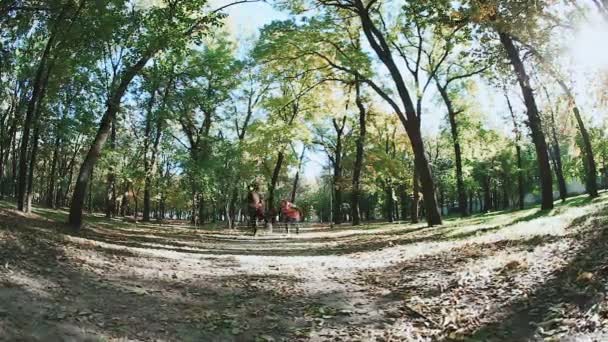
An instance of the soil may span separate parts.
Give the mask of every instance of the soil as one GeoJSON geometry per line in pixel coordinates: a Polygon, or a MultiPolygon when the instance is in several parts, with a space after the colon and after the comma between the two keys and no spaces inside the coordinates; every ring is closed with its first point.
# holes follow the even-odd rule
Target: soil
{"type": "Polygon", "coordinates": [[[0,206],[0,340],[7,341],[461,341],[597,341],[608,340],[608,193],[597,199],[575,196],[548,213],[535,209],[513,212],[495,212],[462,219],[448,219],[443,226],[430,228],[420,224],[400,223],[329,227],[320,225],[302,227],[299,234],[285,234],[278,228],[254,237],[249,230],[197,229],[175,223],[136,223],[90,215],[80,235],[66,234],[64,211],[40,209],[29,215],[20,214],[3,201],[0,206]]]}

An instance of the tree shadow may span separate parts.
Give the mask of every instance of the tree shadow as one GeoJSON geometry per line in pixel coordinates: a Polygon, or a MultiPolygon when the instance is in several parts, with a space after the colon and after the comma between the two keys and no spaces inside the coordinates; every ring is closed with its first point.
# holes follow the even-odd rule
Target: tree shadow
{"type": "Polygon", "coordinates": [[[538,209],[524,216],[518,218],[514,220],[510,223],[512,225],[524,222],[529,222],[536,219],[543,217],[550,216],[552,212],[552,210],[542,210],[538,209]]]}
{"type": "Polygon", "coordinates": [[[595,201],[596,201],[596,199],[586,195],[587,196],[580,196],[567,198],[565,202],[561,202],[561,206],[570,207],[581,207],[589,204],[595,201]]]}
{"type": "MultiPolygon", "coordinates": [[[[447,225],[436,227],[417,226],[413,228],[398,226],[393,229],[383,230],[376,233],[350,234],[335,236],[322,236],[286,238],[246,238],[234,235],[221,235],[217,233],[202,233],[189,229],[172,227],[167,229],[146,226],[142,227],[133,225],[114,226],[113,222],[101,217],[96,217],[94,221],[84,226],[80,233],[74,236],[100,243],[105,243],[110,246],[101,246],[97,244],[84,244],[84,248],[94,249],[100,252],[114,255],[131,256],[137,255],[139,251],[129,251],[125,248],[137,248],[143,250],[156,250],[208,255],[295,256],[313,256],[346,255],[377,250],[396,245],[405,245],[426,242],[443,242],[466,239],[472,236],[478,236],[502,229],[522,219],[517,219],[512,222],[492,226],[478,227],[473,230],[455,234],[459,226],[447,225]]],[[[13,211],[1,211],[14,224],[71,234],[66,225],[54,222],[47,217],[39,217],[23,216],[13,211]]],[[[530,217],[537,217],[539,213],[533,213],[530,217]]],[[[65,243],[77,243],[72,240],[65,243]]]]}
{"type": "Polygon", "coordinates": [[[590,218],[591,215],[580,217],[573,222],[572,226],[579,225],[590,219],[587,228],[574,234],[573,238],[580,241],[581,245],[577,253],[567,265],[555,273],[531,294],[525,298],[521,298],[505,305],[497,310],[500,314],[499,320],[478,328],[470,334],[470,341],[508,340],[523,341],[533,338],[538,338],[538,324],[547,321],[555,312],[551,310],[558,305],[565,305],[569,307],[569,314],[583,314],[600,301],[605,293],[604,285],[608,280],[608,248],[608,218],[604,208],[603,216],[590,218]],[[592,279],[579,279],[581,272],[590,272],[592,279]]]}
{"type": "Polygon", "coordinates": [[[454,283],[440,284],[429,283],[423,288],[416,284],[409,284],[408,279],[412,279],[426,273],[435,275],[437,280],[445,281],[460,267],[477,260],[491,257],[496,253],[508,250],[513,253],[524,250],[528,251],[536,247],[552,243],[563,238],[562,236],[548,235],[539,235],[528,239],[502,240],[495,242],[467,245],[436,254],[420,256],[380,270],[374,270],[371,274],[363,275],[369,281],[374,281],[378,274],[383,274],[380,283],[391,284],[391,293],[377,299],[377,306],[381,307],[390,302],[400,301],[406,296],[415,293],[424,297],[432,297],[459,285],[454,283]]]}
{"type": "Polygon", "coordinates": [[[297,329],[309,330],[311,323],[304,319],[307,308],[314,300],[293,289],[298,279],[292,276],[277,274],[251,275],[211,275],[196,279],[151,278],[126,274],[98,274],[90,271],[77,259],[66,256],[63,246],[65,241],[48,229],[26,228],[24,224],[10,234],[10,238],[0,240],[0,258],[3,268],[0,273],[0,340],[15,341],[23,340],[30,341],[96,341],[112,338],[135,340],[224,341],[250,340],[259,335],[294,340],[297,329]],[[3,274],[5,264],[15,271],[3,274]],[[42,285],[32,286],[31,282],[42,285]]]}

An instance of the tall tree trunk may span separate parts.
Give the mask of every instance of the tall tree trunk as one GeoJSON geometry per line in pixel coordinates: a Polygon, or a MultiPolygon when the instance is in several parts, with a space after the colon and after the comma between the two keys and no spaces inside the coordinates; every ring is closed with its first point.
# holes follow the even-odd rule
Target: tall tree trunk
{"type": "MultiPolygon", "coordinates": [[[[116,216],[116,178],[113,166],[110,166],[107,177],[106,196],[106,208],[105,213],[107,218],[110,218],[116,216]]],[[[116,148],[116,122],[112,122],[111,126],[110,141],[110,149],[114,151],[116,148]]]]}
{"type": "Polygon", "coordinates": [[[82,225],[82,213],[83,205],[87,189],[87,184],[91,173],[101,153],[103,147],[109,135],[115,116],[119,109],[123,97],[128,87],[132,80],[140,71],[148,61],[159,49],[152,49],[147,52],[133,65],[126,70],[116,91],[113,93],[108,102],[106,111],[101,120],[99,129],[80,169],[73,195],[68,222],[77,233],[82,225]]]}
{"type": "Polygon", "coordinates": [[[393,189],[392,185],[388,184],[385,187],[385,197],[386,195],[385,206],[386,218],[388,222],[393,222],[394,220],[394,204],[393,193],[393,189]]]}
{"type": "Polygon", "coordinates": [[[57,132],[57,136],[55,139],[50,172],[48,185],[47,189],[46,202],[47,207],[51,208],[55,208],[55,193],[54,193],[56,185],[56,171],[58,160],[61,141],[59,136],[59,132],[57,132]]]}
{"type": "Polygon", "coordinates": [[[12,148],[14,143],[12,140],[16,138],[14,132],[16,129],[16,119],[13,119],[14,122],[8,132],[6,132],[6,143],[2,160],[2,169],[0,173],[0,199],[2,199],[4,195],[8,195],[9,193],[8,185],[9,181],[9,170],[8,166],[12,148]]]}
{"type": "MultiPolygon", "coordinates": [[[[152,124],[153,118],[152,116],[153,109],[156,99],[156,92],[160,86],[156,83],[152,89],[150,98],[148,102],[148,107],[146,113],[146,121],[144,137],[144,150],[143,154],[144,162],[144,172],[145,174],[144,185],[143,208],[142,221],[146,222],[150,222],[151,198],[152,172],[156,159],[156,153],[161,135],[161,120],[160,115],[156,121],[156,132],[154,140],[151,145],[152,124]]],[[[166,89],[164,98],[166,99],[167,93],[166,89]]]]}
{"type": "Polygon", "coordinates": [[[228,205],[229,224],[229,228],[231,229],[235,228],[236,224],[235,225],[236,219],[236,205],[239,195],[238,197],[239,192],[237,187],[238,186],[234,185],[230,199],[229,206],[228,205]]]}
{"type": "Polygon", "coordinates": [[[517,173],[518,179],[518,205],[520,210],[523,210],[525,205],[524,201],[525,197],[524,183],[523,170],[523,163],[521,153],[521,147],[518,143],[516,146],[516,155],[518,171],[517,173]]]}
{"type": "Polygon", "coordinates": [[[32,144],[32,149],[30,157],[29,169],[28,174],[27,187],[25,205],[24,211],[27,213],[31,213],[32,209],[33,189],[33,184],[35,168],[37,158],[39,142],[39,135],[40,125],[35,125],[34,132],[32,144]]]}
{"type": "Polygon", "coordinates": [[[416,123],[417,129],[410,129],[408,133],[411,142],[415,157],[415,163],[423,196],[423,203],[424,203],[426,219],[429,226],[438,225],[442,223],[435,193],[435,184],[432,176],[430,167],[424,148],[424,144],[420,132],[419,123],[416,123]]]}
{"type": "Polygon", "coordinates": [[[589,134],[585,126],[580,114],[578,107],[574,104],[573,110],[576,120],[578,124],[580,133],[583,145],[583,149],[586,161],[586,169],[587,173],[586,180],[586,189],[590,197],[594,198],[599,196],[598,192],[597,175],[597,168],[589,134]]]}
{"type": "Polygon", "coordinates": [[[66,182],[66,188],[64,192],[58,192],[58,196],[62,196],[61,199],[56,200],[57,203],[61,203],[62,206],[68,204],[68,196],[71,189],[72,181],[74,173],[74,168],[77,156],[79,152],[80,148],[80,144],[78,140],[80,140],[80,136],[79,136],[76,143],[70,160],[67,166],[67,170],[68,178],[66,182]]]}
{"type": "Polygon", "coordinates": [[[192,181],[193,185],[192,184],[191,195],[191,212],[190,223],[195,226],[197,225],[197,202],[198,198],[197,193],[195,189],[194,181],[192,181]]]}
{"type": "Polygon", "coordinates": [[[17,130],[13,131],[14,136],[12,150],[12,162],[11,179],[12,177],[11,184],[11,192],[14,197],[17,198],[18,190],[17,182],[18,174],[17,176],[18,172],[17,173],[18,167],[18,147],[16,133],[17,135],[17,130]]]}
{"type": "Polygon", "coordinates": [[[469,213],[473,213],[474,211],[474,198],[472,190],[470,193],[469,191],[469,202],[468,200],[469,208],[469,213]]]}
{"type": "Polygon", "coordinates": [[[509,187],[510,185],[507,174],[503,174],[503,203],[502,209],[507,211],[510,205],[509,200],[510,197],[509,194],[509,187]]]}
{"type": "Polygon", "coordinates": [[[554,122],[552,127],[553,147],[553,155],[554,169],[558,183],[558,185],[561,201],[564,202],[568,196],[567,192],[566,183],[563,175],[563,171],[561,156],[561,151],[557,135],[555,129],[554,122]]]}
{"type": "Polygon", "coordinates": [[[491,192],[491,180],[489,176],[484,176],[483,183],[483,189],[484,193],[483,200],[484,198],[483,205],[483,212],[488,212],[492,209],[491,192]]]}
{"type": "Polygon", "coordinates": [[[510,100],[507,92],[505,87],[505,93],[504,93],[508,107],[512,120],[514,127],[515,139],[516,157],[517,161],[518,195],[518,206],[520,210],[524,210],[524,199],[525,195],[524,182],[524,176],[521,146],[521,132],[510,100]]]}
{"type": "Polygon", "coordinates": [[[295,175],[290,200],[293,203],[295,203],[296,196],[297,192],[297,188],[299,184],[300,172],[302,168],[304,158],[306,149],[306,146],[303,146],[302,151],[299,157],[297,170],[295,175]]]}
{"type": "Polygon", "coordinates": [[[144,222],[148,222],[150,221],[151,199],[151,176],[147,175],[146,175],[144,183],[143,209],[142,220],[144,222]]]}
{"type": "Polygon", "coordinates": [[[542,127],[541,121],[531,85],[523,63],[520,57],[518,49],[515,46],[512,39],[508,34],[499,31],[500,40],[507,53],[510,61],[515,71],[524,99],[528,116],[528,124],[530,128],[533,142],[535,147],[540,173],[541,197],[541,208],[545,210],[554,208],[553,207],[552,179],[546,142],[542,127]]]}
{"type": "Polygon", "coordinates": [[[92,188],[94,176],[94,170],[92,170],[90,176],[89,184],[88,197],[88,212],[91,213],[93,212],[93,195],[92,188]]]}
{"type": "Polygon", "coordinates": [[[333,218],[335,224],[341,224],[343,221],[342,212],[341,207],[342,209],[342,158],[343,150],[342,141],[346,120],[346,116],[344,116],[340,125],[337,120],[333,119],[332,120],[333,125],[336,132],[336,138],[335,155],[333,159],[334,172],[333,177],[333,189],[334,193],[333,208],[333,218]]]}
{"type": "Polygon", "coordinates": [[[272,216],[270,220],[274,222],[276,212],[274,204],[275,201],[274,196],[276,187],[284,159],[284,154],[281,150],[278,154],[277,160],[272,174],[271,181],[269,188],[268,203],[267,210],[272,216]]]}
{"type": "Polygon", "coordinates": [[[201,227],[205,222],[205,203],[204,196],[201,192],[198,197],[199,197],[198,206],[198,223],[201,227]]]}
{"type": "Polygon", "coordinates": [[[134,222],[137,223],[138,219],[139,209],[138,205],[139,201],[139,199],[136,195],[135,197],[135,192],[133,188],[133,194],[134,194],[133,198],[134,202],[134,213],[133,211],[134,222]]]}
{"type": "Polygon", "coordinates": [[[460,146],[458,130],[456,118],[457,113],[454,108],[446,87],[441,86],[437,80],[437,86],[447,108],[455,156],[456,176],[458,203],[460,215],[464,217],[468,216],[466,192],[464,186],[461,146],[460,146]]]}
{"type": "Polygon", "coordinates": [[[408,216],[408,198],[407,189],[405,184],[401,184],[398,188],[400,200],[400,219],[401,221],[405,221],[408,216]]]}
{"type": "Polygon", "coordinates": [[[390,74],[404,107],[405,111],[404,113],[389,96],[377,87],[374,87],[377,93],[383,97],[395,110],[407,133],[414,151],[416,168],[418,172],[423,195],[427,222],[429,226],[438,225],[442,223],[435,194],[435,184],[431,174],[431,170],[425,152],[420,127],[420,112],[414,105],[400,71],[391,53],[391,48],[383,34],[378,28],[370,16],[370,7],[361,0],[354,0],[353,5],[358,15],[361,22],[363,31],[371,47],[375,52],[379,58],[387,68],[390,74]]]}
{"type": "Polygon", "coordinates": [[[4,195],[4,176],[5,164],[6,162],[5,157],[8,153],[8,149],[10,148],[10,141],[6,144],[8,136],[5,128],[8,123],[8,119],[10,118],[10,112],[13,110],[10,106],[5,112],[5,113],[0,119],[0,200],[2,200],[4,195]]]}
{"type": "MultiPolygon", "coordinates": [[[[539,60],[542,65],[555,79],[569,99],[582,139],[582,148],[584,152],[586,168],[586,189],[590,196],[590,197],[594,198],[598,196],[597,172],[597,168],[590,138],[587,130],[583,121],[573,93],[570,88],[559,74],[536,48],[528,44],[526,46],[539,60]]],[[[603,5],[603,8],[608,8],[608,5],[603,5]]],[[[606,2],[606,0],[601,1],[606,2]]]]}
{"type": "Polygon", "coordinates": [[[420,200],[419,191],[419,186],[418,173],[415,166],[414,166],[412,183],[413,185],[413,195],[412,197],[413,199],[411,207],[411,222],[414,223],[418,223],[419,221],[419,204],[420,200]]]}
{"type": "MultiPolygon", "coordinates": [[[[28,211],[26,200],[28,186],[27,183],[27,152],[29,147],[30,133],[32,126],[36,124],[40,116],[40,109],[45,96],[47,86],[52,66],[51,50],[53,49],[60,28],[65,30],[63,21],[72,2],[68,2],[62,8],[59,14],[55,19],[46,44],[36,71],[32,86],[32,93],[28,103],[22,135],[19,164],[19,173],[17,187],[17,208],[21,211],[28,211]]],[[[77,13],[85,6],[86,1],[81,1],[77,13]]]]}
{"type": "Polygon", "coordinates": [[[30,143],[30,130],[35,125],[45,93],[46,85],[45,83],[48,82],[49,71],[47,65],[52,44],[54,40],[54,33],[48,41],[37,70],[33,86],[32,94],[28,104],[25,120],[23,126],[19,160],[19,173],[17,187],[17,209],[21,211],[27,211],[26,204],[26,194],[28,186],[27,183],[28,175],[27,171],[28,167],[28,151],[30,143]]]}
{"type": "MultiPolygon", "coordinates": [[[[5,164],[6,160],[5,157],[8,153],[8,148],[5,148],[5,143],[6,139],[5,135],[6,133],[4,127],[4,122],[5,118],[0,118],[0,200],[3,200],[4,196],[4,182],[5,180],[4,176],[5,164]]],[[[8,147],[10,147],[10,143],[9,141],[8,147]]]]}
{"type": "Polygon", "coordinates": [[[360,213],[360,208],[361,186],[360,181],[363,164],[365,140],[366,136],[366,121],[367,111],[362,101],[361,94],[360,83],[357,81],[355,85],[356,89],[356,99],[355,101],[359,111],[359,135],[356,142],[356,154],[353,169],[352,188],[351,207],[352,225],[355,226],[359,225],[361,220],[360,213]]]}
{"type": "Polygon", "coordinates": [[[557,107],[554,109],[551,103],[551,98],[547,89],[543,84],[541,86],[545,94],[550,107],[549,113],[550,121],[550,132],[552,141],[552,145],[549,154],[552,159],[555,173],[558,184],[558,187],[561,201],[564,202],[568,196],[567,190],[566,183],[563,173],[563,169],[561,155],[561,150],[558,137],[557,130],[557,124],[555,118],[555,112],[558,111],[557,107]]]}

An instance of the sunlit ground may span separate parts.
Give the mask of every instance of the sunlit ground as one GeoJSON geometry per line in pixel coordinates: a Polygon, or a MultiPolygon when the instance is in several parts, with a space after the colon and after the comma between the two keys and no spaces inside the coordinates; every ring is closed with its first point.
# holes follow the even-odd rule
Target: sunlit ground
{"type": "Polygon", "coordinates": [[[99,338],[103,340],[247,340],[324,340],[457,339],[466,336],[482,340],[518,340],[576,336],[601,336],[608,325],[608,306],[602,292],[607,283],[608,193],[593,201],[584,196],[574,197],[547,213],[534,208],[522,211],[481,214],[464,219],[448,218],[443,226],[431,228],[403,223],[370,225],[359,228],[314,226],[303,227],[300,234],[286,234],[277,228],[253,238],[248,230],[225,230],[197,229],[174,225],[136,224],[90,216],[81,237],[61,234],[66,212],[40,209],[30,216],[19,215],[4,201],[0,213],[0,304],[0,335],[44,341],[70,337],[76,340],[99,338]]]}

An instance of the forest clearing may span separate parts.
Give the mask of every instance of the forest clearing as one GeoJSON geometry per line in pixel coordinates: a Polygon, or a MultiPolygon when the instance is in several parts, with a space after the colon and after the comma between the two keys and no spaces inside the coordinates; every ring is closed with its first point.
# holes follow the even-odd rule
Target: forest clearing
{"type": "Polygon", "coordinates": [[[0,341],[378,341],[608,341],[608,0],[0,0],[0,341]]]}
{"type": "Polygon", "coordinates": [[[0,212],[1,249],[0,330],[4,340],[69,341],[343,341],[463,340],[482,341],[567,340],[602,341],[608,338],[608,299],[605,295],[608,272],[608,192],[592,202],[576,196],[546,214],[537,208],[516,212],[500,212],[446,221],[444,226],[433,228],[410,224],[372,224],[363,228],[315,226],[303,229],[300,234],[264,233],[256,237],[236,231],[197,229],[169,225],[128,223],[92,217],[80,237],[62,233],[66,212],[39,209],[29,218],[5,206],[0,212]]]}

